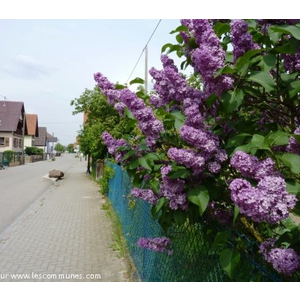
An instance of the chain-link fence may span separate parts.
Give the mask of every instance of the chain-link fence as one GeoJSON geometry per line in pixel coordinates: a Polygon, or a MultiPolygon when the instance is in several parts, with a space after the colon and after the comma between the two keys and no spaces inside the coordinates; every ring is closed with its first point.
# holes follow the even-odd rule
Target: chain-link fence
{"type": "Polygon", "coordinates": [[[233,278],[229,278],[222,268],[219,261],[219,256],[221,249],[212,247],[213,239],[208,238],[206,233],[210,226],[204,222],[191,225],[174,226],[169,233],[172,237],[172,244],[173,254],[160,253],[138,247],[137,242],[140,237],[156,237],[164,235],[163,231],[157,222],[152,218],[150,210],[150,205],[145,201],[138,199],[132,199],[128,197],[132,186],[128,175],[118,165],[107,162],[110,167],[114,169],[115,176],[110,180],[108,196],[121,221],[124,236],[141,281],[148,282],[219,282],[223,281],[246,282],[252,281],[257,282],[268,281],[272,282],[277,281],[299,281],[299,277],[285,278],[279,274],[272,268],[266,264],[258,253],[258,246],[255,241],[250,239],[240,233],[228,228],[228,232],[234,237],[231,244],[233,246],[237,236],[243,241],[245,251],[241,253],[240,263],[235,273],[233,278]]]}

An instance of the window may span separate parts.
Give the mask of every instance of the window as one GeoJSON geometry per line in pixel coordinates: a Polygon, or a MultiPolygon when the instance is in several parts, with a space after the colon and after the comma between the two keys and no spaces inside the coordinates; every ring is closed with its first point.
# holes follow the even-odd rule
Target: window
{"type": "Polygon", "coordinates": [[[9,138],[7,137],[0,137],[0,148],[1,146],[4,147],[9,147],[9,138]]]}
{"type": "Polygon", "coordinates": [[[22,140],[22,139],[19,139],[19,148],[22,148],[22,143],[23,145],[22,140]]]}
{"type": "Polygon", "coordinates": [[[16,149],[18,146],[18,140],[19,139],[15,138],[13,140],[13,145],[16,149]]]}

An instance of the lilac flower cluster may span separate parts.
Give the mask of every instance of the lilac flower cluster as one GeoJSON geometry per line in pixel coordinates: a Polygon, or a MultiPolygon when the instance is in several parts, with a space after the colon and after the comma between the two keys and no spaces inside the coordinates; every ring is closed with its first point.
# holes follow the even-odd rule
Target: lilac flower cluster
{"type": "Polygon", "coordinates": [[[99,88],[101,88],[103,93],[107,96],[111,104],[113,104],[119,112],[123,112],[125,105],[132,112],[133,116],[137,119],[139,127],[146,136],[146,141],[148,146],[152,146],[156,144],[157,139],[159,138],[160,134],[163,130],[163,125],[161,121],[157,120],[151,108],[147,107],[142,99],[138,98],[137,95],[128,89],[123,89],[120,91],[114,89],[114,85],[109,82],[101,73],[96,73],[94,76],[95,80],[98,84],[99,88]],[[120,100],[118,103],[116,99],[120,100]]]}
{"type": "Polygon", "coordinates": [[[261,162],[255,157],[239,151],[231,158],[231,165],[235,168],[245,177],[246,177],[258,180],[258,184],[256,188],[251,185],[247,180],[239,178],[232,181],[229,187],[231,191],[231,198],[235,204],[239,207],[241,212],[252,219],[257,222],[267,222],[271,224],[275,224],[289,216],[289,210],[295,207],[297,200],[296,196],[288,193],[286,190],[286,184],[284,180],[275,169],[274,162],[269,158],[261,162]]]}
{"type": "Polygon", "coordinates": [[[172,210],[183,209],[181,210],[186,210],[188,207],[187,197],[185,192],[184,189],[185,181],[181,179],[177,178],[178,179],[171,179],[166,175],[172,170],[172,166],[165,166],[161,168],[162,179],[162,183],[159,191],[160,195],[165,196],[169,201],[169,205],[172,210]]]}
{"type": "Polygon", "coordinates": [[[143,248],[152,250],[156,252],[166,252],[170,255],[172,254],[172,250],[170,248],[171,241],[170,239],[166,237],[146,238],[142,237],[144,238],[140,238],[137,243],[138,246],[143,248]]]}
{"type": "Polygon", "coordinates": [[[234,61],[236,61],[238,57],[242,56],[243,54],[249,50],[255,49],[259,49],[259,46],[255,43],[253,41],[252,36],[248,31],[248,25],[244,20],[238,19],[236,20],[232,20],[230,24],[231,26],[231,37],[233,44],[234,50],[233,48],[234,61]]]}
{"type": "Polygon", "coordinates": [[[282,55],[284,61],[283,63],[285,70],[289,72],[290,73],[296,72],[300,72],[300,47],[295,54],[288,54],[282,55]]]}
{"type": "Polygon", "coordinates": [[[199,129],[203,128],[205,119],[205,115],[204,113],[200,113],[200,107],[203,107],[203,105],[197,101],[193,100],[190,98],[186,98],[184,101],[184,112],[187,118],[186,117],[185,125],[191,126],[191,127],[199,129]]]}
{"type": "Polygon", "coordinates": [[[235,179],[230,183],[231,198],[236,205],[240,208],[240,212],[251,218],[257,222],[267,222],[271,224],[275,224],[284,219],[288,218],[289,214],[289,209],[291,209],[295,206],[297,199],[294,195],[289,194],[286,190],[285,182],[281,177],[267,176],[259,181],[257,188],[253,187],[247,180],[241,179],[235,179]]]}
{"type": "MultiPolygon", "coordinates": [[[[300,145],[296,139],[294,138],[296,137],[290,137],[289,144],[288,143],[287,148],[286,150],[291,153],[300,155],[300,145]]],[[[294,134],[300,135],[300,125],[294,132],[294,134]]]]}
{"type": "Polygon", "coordinates": [[[179,73],[177,68],[174,64],[174,61],[166,55],[162,55],[161,60],[163,64],[163,69],[160,71],[152,67],[149,72],[155,81],[154,88],[157,93],[158,97],[153,95],[150,99],[150,103],[156,107],[164,107],[172,101],[176,101],[180,103],[187,98],[196,98],[201,99],[202,95],[200,91],[193,88],[187,85],[186,81],[183,76],[179,73]]]}
{"type": "Polygon", "coordinates": [[[114,106],[116,102],[116,99],[120,98],[119,97],[119,91],[117,90],[115,90],[115,88],[114,84],[109,81],[104,75],[99,72],[94,74],[94,79],[97,83],[99,88],[102,90],[103,94],[107,96],[108,101],[110,105],[114,106]]]}
{"type": "Polygon", "coordinates": [[[156,205],[158,200],[158,196],[152,191],[154,190],[149,189],[133,188],[130,194],[135,197],[138,198],[142,199],[149,203],[153,205],[156,205]]]}
{"type": "Polygon", "coordinates": [[[242,151],[237,151],[232,157],[230,161],[231,166],[241,173],[244,177],[257,179],[258,181],[266,176],[279,176],[280,174],[275,168],[275,164],[270,157],[260,162],[257,157],[248,154],[242,151]]]}
{"type": "Polygon", "coordinates": [[[183,165],[188,168],[192,168],[194,172],[195,175],[200,173],[202,171],[205,164],[205,159],[200,155],[198,153],[191,149],[186,149],[170,148],[167,153],[170,159],[171,159],[182,165],[183,165]]]}
{"type": "Polygon", "coordinates": [[[293,274],[295,272],[300,268],[300,258],[294,249],[288,248],[271,248],[274,246],[275,240],[276,239],[270,239],[263,242],[260,246],[260,251],[264,257],[265,260],[273,265],[274,269],[283,274],[289,276],[293,274]]]}
{"type": "Polygon", "coordinates": [[[126,146],[128,145],[126,141],[123,139],[114,139],[107,131],[103,132],[102,136],[101,136],[104,142],[108,149],[108,152],[113,155],[118,163],[119,163],[122,161],[124,154],[125,156],[126,151],[118,151],[118,148],[122,146],[126,146]]]}
{"type": "MultiPolygon", "coordinates": [[[[196,148],[198,152],[197,157],[203,158],[206,166],[211,173],[218,173],[221,168],[221,163],[227,160],[228,157],[225,151],[219,147],[219,142],[218,137],[213,134],[212,132],[205,129],[204,128],[200,129],[185,125],[183,125],[180,130],[180,134],[183,140],[184,140],[191,145],[196,148]]],[[[193,168],[197,175],[203,169],[204,163],[201,167],[193,168]]],[[[179,162],[178,160],[174,159],[179,162]]],[[[197,165],[193,166],[196,167],[197,165]]]]}
{"type": "Polygon", "coordinates": [[[230,76],[224,75],[219,76],[215,79],[214,76],[215,72],[220,68],[224,66],[225,52],[220,45],[219,40],[214,31],[211,25],[207,19],[196,19],[189,21],[185,20],[181,20],[181,23],[186,26],[187,26],[191,33],[191,34],[195,36],[195,41],[199,47],[190,53],[193,66],[196,72],[201,74],[205,88],[205,92],[207,96],[213,93],[219,96],[224,91],[231,89],[233,86],[233,80],[230,76]]]}

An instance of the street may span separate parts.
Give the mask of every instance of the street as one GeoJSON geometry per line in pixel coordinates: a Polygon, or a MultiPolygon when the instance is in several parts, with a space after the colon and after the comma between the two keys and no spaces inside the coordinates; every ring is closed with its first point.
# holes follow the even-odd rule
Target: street
{"type": "Polygon", "coordinates": [[[68,171],[79,159],[75,158],[75,154],[64,153],[59,157],[55,157],[55,161],[50,160],[32,163],[14,167],[9,167],[4,170],[0,170],[0,234],[15,220],[37,199],[42,196],[45,191],[55,182],[43,177],[49,173],[49,171],[54,169],[63,171],[65,175],[68,171]]]}

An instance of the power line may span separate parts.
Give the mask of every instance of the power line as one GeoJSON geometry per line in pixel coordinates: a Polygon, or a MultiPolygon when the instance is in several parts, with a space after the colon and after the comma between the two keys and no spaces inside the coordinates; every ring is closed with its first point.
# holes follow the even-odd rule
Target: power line
{"type": "Polygon", "coordinates": [[[147,46],[152,38],[158,27],[161,21],[161,19],[160,19],[152,33],[150,37],[142,51],[134,67],[127,80],[126,83],[127,84],[131,76],[135,70],[147,46]]]}

